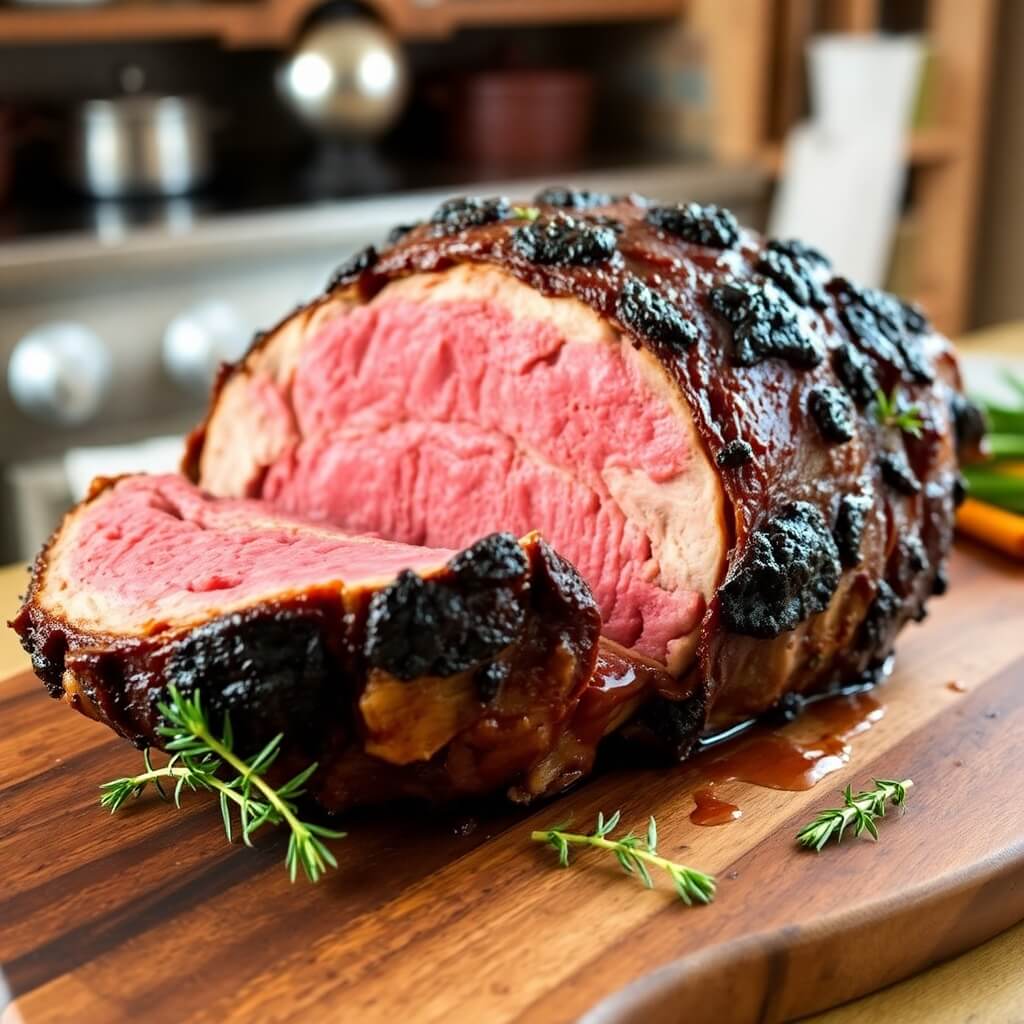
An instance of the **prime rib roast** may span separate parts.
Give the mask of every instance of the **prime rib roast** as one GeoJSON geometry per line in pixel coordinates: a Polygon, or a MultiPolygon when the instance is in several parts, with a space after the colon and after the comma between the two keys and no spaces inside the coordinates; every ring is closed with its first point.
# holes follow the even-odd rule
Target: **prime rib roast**
{"type": "Polygon", "coordinates": [[[438,798],[505,787],[517,800],[557,791],[589,771],[600,739],[614,731],[674,758],[685,758],[702,732],[758,715],[782,701],[856,680],[884,662],[903,623],[923,617],[928,596],[942,591],[960,484],[959,457],[980,443],[981,417],[962,395],[952,349],[914,306],[836,275],[825,255],[796,241],[761,238],[720,208],[551,188],[520,207],[500,198],[450,200],[425,223],[398,228],[385,249],[366,248],[341,267],[322,296],[256,339],[246,357],[220,375],[206,420],[189,441],[182,476],[108,481],[67,518],[39,559],[24,607],[14,623],[50,691],[141,744],[159,744],[157,703],[169,682],[200,690],[212,707],[228,707],[252,742],[283,730],[291,758],[320,761],[314,793],[330,809],[407,793],[438,798]]]}

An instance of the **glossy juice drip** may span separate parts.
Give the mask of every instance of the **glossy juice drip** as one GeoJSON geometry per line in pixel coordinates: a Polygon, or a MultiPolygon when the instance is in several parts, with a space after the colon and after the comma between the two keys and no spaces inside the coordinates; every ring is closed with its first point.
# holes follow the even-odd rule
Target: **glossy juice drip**
{"type": "Polygon", "coordinates": [[[742,816],[742,812],[738,806],[722,799],[716,794],[714,783],[709,783],[694,791],[693,796],[695,803],[694,809],[690,814],[690,820],[695,824],[705,826],[714,826],[728,823],[742,816]]]}
{"type": "Polygon", "coordinates": [[[851,739],[871,728],[884,714],[884,707],[871,694],[861,693],[822,701],[808,709],[800,721],[775,730],[759,727],[727,743],[722,751],[709,752],[697,762],[707,783],[693,793],[696,805],[690,819],[697,824],[720,824],[739,818],[740,812],[726,816],[721,806],[715,814],[709,800],[724,803],[713,791],[714,784],[737,781],[777,790],[796,791],[807,790],[848,763],[851,755],[851,739]]]}

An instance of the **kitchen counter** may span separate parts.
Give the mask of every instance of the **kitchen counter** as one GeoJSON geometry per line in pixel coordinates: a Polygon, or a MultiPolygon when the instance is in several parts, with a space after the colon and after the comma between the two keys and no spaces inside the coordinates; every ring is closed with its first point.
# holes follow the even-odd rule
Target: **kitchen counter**
{"type": "MultiPolygon", "coordinates": [[[[901,1024],[1009,1024],[1024,1021],[1024,923],[972,951],[907,981],[832,1011],[811,1018],[815,1024],[873,1024],[878,1021],[897,1021],[901,1024]]],[[[18,565],[0,569],[0,618],[5,620],[15,613],[26,579],[25,567],[18,565]]],[[[28,666],[28,660],[12,631],[4,629],[0,633],[0,680],[28,666]]],[[[40,692],[39,714],[72,712],[48,706],[40,692]]]]}

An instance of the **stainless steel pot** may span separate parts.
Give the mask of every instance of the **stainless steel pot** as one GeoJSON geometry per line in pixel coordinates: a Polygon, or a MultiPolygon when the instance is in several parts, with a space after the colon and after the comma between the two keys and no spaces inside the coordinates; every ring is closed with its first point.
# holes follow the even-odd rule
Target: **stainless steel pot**
{"type": "Polygon", "coordinates": [[[72,151],[72,174],[80,189],[97,198],[111,199],[133,196],[175,196],[190,193],[206,181],[211,168],[209,115],[201,100],[192,97],[131,95],[112,99],[92,100],[82,103],[75,111],[72,151]]]}

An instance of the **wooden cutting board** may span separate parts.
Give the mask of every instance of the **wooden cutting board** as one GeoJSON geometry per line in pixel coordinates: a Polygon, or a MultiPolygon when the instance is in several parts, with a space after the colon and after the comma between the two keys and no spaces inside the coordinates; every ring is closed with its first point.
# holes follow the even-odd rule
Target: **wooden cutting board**
{"type": "Polygon", "coordinates": [[[697,827],[688,820],[701,769],[616,769],[532,813],[497,805],[427,811],[403,807],[347,816],[348,838],[333,844],[341,867],[317,887],[289,884],[282,865],[284,837],[268,835],[255,851],[227,844],[210,798],[193,795],[178,812],[147,796],[112,818],[97,806],[98,782],[134,771],[139,755],[94,724],[49,701],[37,681],[23,674],[0,684],[0,958],[10,1000],[3,1021],[275,1021],[282,1020],[532,1022],[776,1021],[822,1009],[890,983],[980,942],[1024,917],[1024,570],[972,547],[955,552],[950,595],[934,602],[930,619],[901,636],[895,676],[875,693],[886,714],[852,742],[852,761],[809,792],[779,792],[734,782],[719,788],[743,808],[743,818],[721,828],[697,827]],[[599,810],[622,809],[623,824],[642,827],[649,813],[657,814],[663,854],[718,874],[720,892],[713,906],[686,909],[663,883],[648,893],[594,850],[579,855],[570,871],[555,868],[552,851],[528,842],[529,831],[569,817],[584,830],[599,810]],[[848,781],[859,787],[873,776],[914,778],[907,814],[886,817],[880,842],[850,841],[816,855],[795,848],[793,834],[848,781]]]}

